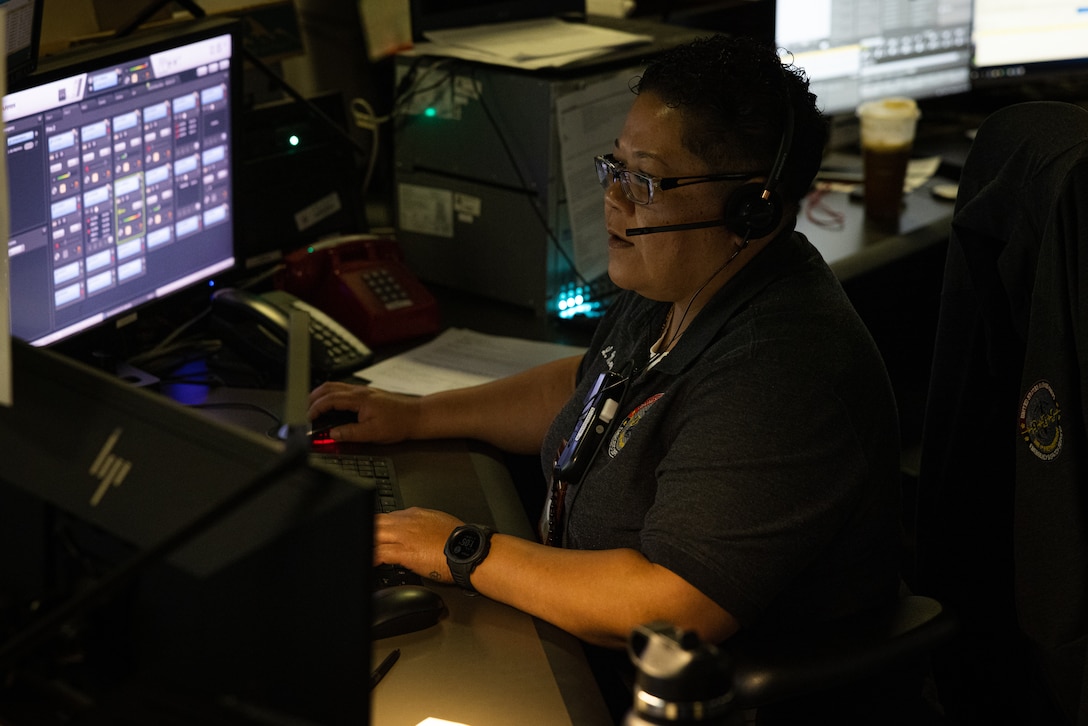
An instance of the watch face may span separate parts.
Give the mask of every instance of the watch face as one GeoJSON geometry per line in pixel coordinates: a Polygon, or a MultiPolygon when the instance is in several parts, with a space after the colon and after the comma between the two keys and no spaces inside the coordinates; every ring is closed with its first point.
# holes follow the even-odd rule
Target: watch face
{"type": "Polygon", "coordinates": [[[482,540],[482,534],[478,530],[472,529],[463,529],[457,533],[457,536],[449,544],[449,556],[457,560],[466,561],[478,552],[480,548],[482,540]]]}

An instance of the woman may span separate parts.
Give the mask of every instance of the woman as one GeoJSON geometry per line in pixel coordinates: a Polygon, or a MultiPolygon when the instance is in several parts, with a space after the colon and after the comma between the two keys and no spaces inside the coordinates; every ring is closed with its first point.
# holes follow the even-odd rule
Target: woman
{"type": "MultiPolygon", "coordinates": [[[[887,374],[875,345],[819,253],[793,228],[798,207],[818,168],[827,132],[803,74],[782,66],[773,49],[742,39],[714,36],[656,57],[632,88],[637,95],[611,153],[595,160],[605,193],[609,276],[625,293],[612,305],[584,357],[557,361],[495,383],[418,398],[396,396],[359,386],[325,383],[311,394],[311,418],[333,408],[356,411],[359,421],[332,432],[341,440],[390,442],[407,439],[474,436],[512,452],[540,452],[551,489],[541,536],[560,547],[495,534],[474,569],[459,578],[483,594],[558,625],[592,644],[620,649],[634,626],[662,619],[718,643],[744,628],[810,627],[883,604],[898,593],[898,420],[887,374]],[[593,456],[594,425],[579,437],[576,423],[597,384],[608,386],[619,405],[593,456]]],[[[459,522],[445,513],[415,509],[377,517],[375,557],[444,582],[454,579],[443,548],[459,522]]]]}

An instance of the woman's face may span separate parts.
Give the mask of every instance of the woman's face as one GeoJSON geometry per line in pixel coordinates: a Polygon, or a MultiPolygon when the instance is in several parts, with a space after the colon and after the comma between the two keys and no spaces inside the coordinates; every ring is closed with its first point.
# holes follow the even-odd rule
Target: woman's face
{"type": "MultiPolygon", "coordinates": [[[[628,200],[618,183],[613,183],[605,192],[605,215],[609,249],[609,276],[616,285],[655,300],[684,302],[720,268],[739,242],[736,235],[719,226],[703,229],[661,232],[637,236],[627,236],[627,229],[723,219],[726,200],[737,182],[709,182],[678,187],[667,191],[655,190],[654,201],[648,205],[638,205],[628,200]]],[[[679,110],[665,105],[656,95],[645,93],[638,96],[631,107],[613,153],[617,162],[628,169],[657,177],[695,176],[730,170],[713,169],[681,145],[682,118],[679,110]]],[[[728,277],[720,274],[706,292],[719,287],[728,277]]]]}

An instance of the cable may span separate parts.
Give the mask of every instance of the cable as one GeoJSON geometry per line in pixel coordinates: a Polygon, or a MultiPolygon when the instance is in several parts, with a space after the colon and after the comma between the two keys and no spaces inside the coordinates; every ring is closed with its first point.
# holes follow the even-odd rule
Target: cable
{"type": "Polygon", "coordinates": [[[428,74],[443,69],[452,63],[451,59],[439,59],[429,64],[424,70],[424,76],[419,76],[420,67],[424,60],[424,56],[417,56],[411,63],[395,89],[393,99],[393,115],[397,115],[405,101],[412,97],[439,87],[448,80],[452,78],[452,73],[448,71],[436,82],[429,86],[420,89],[419,85],[428,74]]]}
{"type": "Polygon", "coordinates": [[[380,127],[394,119],[402,105],[407,99],[439,87],[451,77],[448,72],[433,85],[422,88],[418,87],[427,74],[446,65],[449,61],[440,61],[429,66],[423,76],[417,76],[422,59],[422,55],[412,63],[394,92],[391,113],[379,117],[370,102],[360,96],[351,101],[351,111],[356,126],[369,132],[371,136],[371,149],[361,191],[365,196],[372,181],[380,148],[380,127]]]}
{"type": "MultiPolygon", "coordinates": [[[[484,94],[480,93],[478,98],[481,108],[484,112],[518,178],[520,184],[527,192],[531,189],[521,170],[518,160],[484,99],[484,94]]],[[[530,203],[532,208],[552,245],[558,254],[563,258],[570,270],[583,285],[590,287],[591,283],[584,277],[569,254],[563,248],[543,212],[536,203],[530,203]]],[[[475,86],[477,83],[474,66],[470,66],[470,76],[475,86]]],[[[539,202],[539,191],[531,196],[539,202]]]]}
{"type": "Polygon", "coordinates": [[[244,402],[223,402],[221,403],[209,403],[193,404],[189,406],[190,408],[206,410],[224,410],[247,411],[261,414],[271,419],[274,426],[278,427],[282,422],[281,418],[274,412],[260,405],[244,402]]]}
{"type": "MultiPolygon", "coordinates": [[[[352,147],[362,156],[367,156],[368,150],[349,134],[335,121],[283,79],[246,47],[243,42],[241,49],[243,57],[282,91],[305,108],[309,113],[321,122],[333,133],[352,147]]],[[[113,38],[122,38],[131,34],[169,2],[176,2],[197,19],[205,18],[208,14],[194,0],[153,0],[131,21],[117,30],[113,38]]]]}
{"type": "MultiPolygon", "coordinates": [[[[521,169],[519,162],[482,94],[476,97],[486,117],[515,173],[521,187],[531,199],[530,207],[546,234],[552,246],[564,261],[571,272],[587,288],[592,287],[592,283],[579,271],[574,261],[560,243],[539,205],[539,192],[533,192],[521,169]]],[[[409,118],[408,114],[400,113],[407,100],[452,80],[453,74],[448,72],[434,85],[423,88],[418,87],[426,75],[416,77],[422,56],[414,62],[402,80],[395,98],[394,115],[404,118],[409,118]]],[[[471,80],[474,86],[479,85],[474,66],[468,66],[471,80]]],[[[432,71],[451,62],[444,60],[429,67],[426,71],[432,71]]]]}
{"type": "Polygon", "coordinates": [[[365,198],[369,188],[375,168],[380,145],[379,140],[380,125],[389,121],[391,116],[377,117],[370,103],[363,98],[359,97],[352,100],[351,107],[356,126],[369,132],[371,136],[371,149],[362,185],[362,193],[365,198]]]}
{"type": "Polygon", "coordinates": [[[278,75],[274,71],[243,45],[242,49],[243,57],[264,74],[270,80],[289,96],[325,125],[340,138],[348,143],[358,153],[362,156],[368,155],[368,150],[349,134],[335,121],[278,75]]]}
{"type": "MultiPolygon", "coordinates": [[[[422,94],[452,80],[454,73],[448,72],[431,86],[420,87],[427,74],[450,64],[450,60],[443,60],[426,67],[423,75],[419,75],[419,70],[423,57],[419,56],[414,62],[401,80],[394,98],[394,115],[403,118],[411,118],[408,114],[402,113],[403,107],[409,99],[422,94]]],[[[476,97],[485,115],[516,175],[521,188],[529,194],[530,198],[539,200],[539,193],[533,193],[529,184],[522,171],[518,160],[482,94],[476,97]]],[[[592,289],[593,284],[579,271],[574,261],[560,243],[554,231],[537,203],[531,203],[530,206],[546,234],[552,246],[564,261],[571,272],[582,285],[592,289]]],[[[478,85],[475,66],[468,65],[469,74],[474,86],[478,85]]]]}
{"type": "Polygon", "coordinates": [[[833,190],[832,184],[824,182],[817,182],[804,201],[805,207],[804,211],[806,219],[815,225],[835,230],[842,230],[845,225],[845,214],[827,205],[825,201],[826,195],[833,190]]]}

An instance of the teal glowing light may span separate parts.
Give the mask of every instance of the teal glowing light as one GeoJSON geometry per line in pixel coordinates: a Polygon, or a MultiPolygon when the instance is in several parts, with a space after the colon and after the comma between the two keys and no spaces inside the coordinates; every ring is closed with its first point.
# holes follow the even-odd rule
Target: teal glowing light
{"type": "Polygon", "coordinates": [[[593,316],[601,314],[601,304],[593,300],[587,287],[580,285],[570,285],[560,291],[556,298],[555,305],[560,319],[569,319],[578,315],[593,316]]]}

